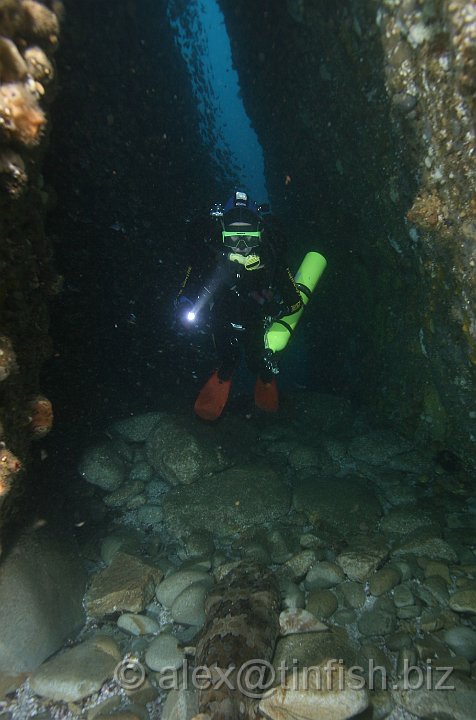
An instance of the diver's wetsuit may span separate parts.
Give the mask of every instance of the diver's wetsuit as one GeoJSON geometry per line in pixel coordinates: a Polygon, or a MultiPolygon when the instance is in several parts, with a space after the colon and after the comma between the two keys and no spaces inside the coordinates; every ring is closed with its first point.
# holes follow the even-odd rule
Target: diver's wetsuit
{"type": "MultiPolygon", "coordinates": [[[[264,239],[262,245],[251,252],[248,258],[258,256],[259,262],[254,261],[255,269],[246,269],[244,263],[247,257],[233,253],[220,247],[217,252],[210,251],[202,261],[190,266],[178,296],[201,295],[206,287],[210,292],[210,317],[215,346],[221,363],[217,373],[221,381],[230,379],[240,360],[240,347],[243,347],[248,368],[265,383],[271,380],[273,373],[267,364],[264,343],[264,322],[266,317],[281,317],[296,311],[301,307],[301,298],[289,268],[284,263],[283,252],[278,253],[276,247],[285,244],[269,225],[265,225],[264,239]]],[[[214,225],[207,219],[201,219],[191,226],[188,235],[196,247],[208,248],[219,245],[219,241],[210,240],[214,235],[214,225]]]]}

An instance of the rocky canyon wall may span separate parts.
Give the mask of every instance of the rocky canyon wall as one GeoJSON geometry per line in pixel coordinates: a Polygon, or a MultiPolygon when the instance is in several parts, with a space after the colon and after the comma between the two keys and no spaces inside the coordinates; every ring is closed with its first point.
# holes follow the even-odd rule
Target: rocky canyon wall
{"type": "Polygon", "coordinates": [[[381,417],[396,423],[406,433],[452,450],[473,463],[476,456],[476,331],[474,113],[476,13],[474,3],[461,0],[347,0],[337,3],[302,0],[250,3],[220,0],[233,41],[235,63],[240,73],[246,105],[263,143],[268,161],[268,174],[279,209],[290,216],[291,233],[313,243],[329,257],[329,267],[319,299],[320,335],[314,339],[320,384],[347,390],[381,417]]]}
{"type": "Polygon", "coordinates": [[[44,230],[45,213],[53,198],[52,191],[45,186],[41,170],[49,133],[49,107],[56,90],[54,54],[59,42],[62,5],[60,1],[40,2],[33,0],[3,0],[0,6],[0,445],[0,526],[12,519],[21,504],[17,501],[25,488],[25,464],[30,440],[46,435],[52,424],[52,409],[49,400],[39,394],[39,371],[50,352],[47,301],[61,289],[61,278],[54,272],[51,247],[44,230]]]}

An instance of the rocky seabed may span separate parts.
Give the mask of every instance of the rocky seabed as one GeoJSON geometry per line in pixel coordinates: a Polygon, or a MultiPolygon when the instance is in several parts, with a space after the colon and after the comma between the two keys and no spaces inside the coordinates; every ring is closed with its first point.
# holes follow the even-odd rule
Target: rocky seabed
{"type": "Polygon", "coordinates": [[[188,720],[199,712],[194,660],[199,633],[206,620],[206,601],[214,587],[244,559],[273,570],[281,591],[280,633],[263,696],[254,701],[261,715],[276,720],[343,720],[347,718],[438,718],[473,719],[476,696],[476,562],[473,550],[476,540],[475,496],[471,494],[470,479],[451,452],[419,447],[389,430],[375,429],[342,398],[308,393],[293,398],[277,417],[227,417],[211,427],[180,413],[151,413],[115,422],[100,441],[85,451],[79,467],[86,506],[102,505],[106,514],[99,525],[87,520],[79,530],[81,547],[90,575],[84,602],[88,620],[77,638],[30,673],[18,675],[0,674],[1,720],[74,718],[126,720],[188,720]]]}

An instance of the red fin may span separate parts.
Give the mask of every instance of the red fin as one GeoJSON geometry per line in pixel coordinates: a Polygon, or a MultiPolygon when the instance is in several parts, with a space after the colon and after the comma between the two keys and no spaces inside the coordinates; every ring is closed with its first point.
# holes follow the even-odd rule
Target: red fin
{"type": "Polygon", "coordinates": [[[256,406],[262,410],[269,412],[276,412],[279,407],[279,395],[276,380],[274,377],[269,383],[265,383],[260,379],[258,378],[255,385],[254,396],[256,406]]]}
{"type": "Polygon", "coordinates": [[[227,402],[231,386],[231,380],[220,380],[216,371],[209,379],[200,392],[194,406],[195,413],[200,417],[205,420],[213,421],[219,418],[227,402]]]}

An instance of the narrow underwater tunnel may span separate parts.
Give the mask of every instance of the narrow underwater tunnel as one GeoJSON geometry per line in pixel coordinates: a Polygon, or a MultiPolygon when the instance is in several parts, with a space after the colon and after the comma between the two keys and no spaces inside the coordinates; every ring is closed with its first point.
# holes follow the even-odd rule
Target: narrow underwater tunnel
{"type": "Polygon", "coordinates": [[[462,0],[286,0],[249,3],[239,0],[4,0],[0,5],[0,159],[2,278],[0,297],[0,536],[0,718],[89,718],[230,717],[387,718],[473,717],[476,665],[475,375],[476,351],[474,113],[476,20],[473,3],[462,0]],[[177,322],[174,303],[189,263],[200,263],[207,251],[189,237],[194,220],[239,188],[270,207],[287,239],[288,264],[294,274],[309,249],[323,254],[328,265],[279,364],[280,411],[266,414],[253,403],[254,375],[241,363],[223,417],[211,424],[194,417],[194,400],[218,361],[207,324],[188,332],[177,322]],[[195,668],[253,667],[263,686],[203,687],[195,682],[195,668]],[[282,663],[301,677],[311,667],[345,686],[283,689],[282,663]],[[452,693],[434,690],[444,671],[428,670],[434,660],[451,671],[452,693]],[[408,666],[418,681],[408,693],[408,666]]]}

